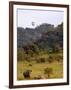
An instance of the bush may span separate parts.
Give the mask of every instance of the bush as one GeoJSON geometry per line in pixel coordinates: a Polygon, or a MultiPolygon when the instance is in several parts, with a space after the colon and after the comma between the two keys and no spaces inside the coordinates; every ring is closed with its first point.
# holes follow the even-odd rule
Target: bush
{"type": "Polygon", "coordinates": [[[31,56],[26,54],[24,50],[22,49],[24,48],[19,48],[17,51],[17,60],[20,61],[24,61],[22,60],[30,62],[30,58],[31,56]]]}
{"type": "Polygon", "coordinates": [[[38,63],[44,63],[45,62],[45,58],[39,58],[35,61],[38,63]]]}
{"type": "Polygon", "coordinates": [[[29,66],[32,66],[32,64],[29,64],[29,66]]]}
{"type": "Polygon", "coordinates": [[[50,55],[47,59],[48,62],[51,63],[53,62],[53,57],[51,56],[50,55]]]}
{"type": "Polygon", "coordinates": [[[45,62],[45,58],[40,58],[40,62],[42,63],[45,62]]]}
{"type": "Polygon", "coordinates": [[[56,57],[55,55],[55,60],[59,62],[63,60],[63,56],[59,55],[57,55],[56,57]]]}
{"type": "Polygon", "coordinates": [[[48,76],[49,79],[51,74],[52,74],[53,70],[52,68],[48,68],[48,67],[44,69],[44,74],[47,74],[48,76]]]}
{"type": "Polygon", "coordinates": [[[18,61],[22,60],[21,61],[24,60],[25,56],[25,53],[23,49],[21,48],[20,47],[17,51],[17,60],[20,60],[18,61]]]}

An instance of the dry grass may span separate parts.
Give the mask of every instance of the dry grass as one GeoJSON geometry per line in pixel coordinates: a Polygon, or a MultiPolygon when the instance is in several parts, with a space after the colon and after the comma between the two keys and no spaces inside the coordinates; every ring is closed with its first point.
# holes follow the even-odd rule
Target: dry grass
{"type": "MultiPolygon", "coordinates": [[[[48,68],[52,68],[53,72],[50,76],[50,78],[63,78],[63,62],[61,62],[63,61],[59,62],[55,60],[54,59],[52,63],[45,62],[43,63],[36,63],[36,62],[31,60],[31,62],[22,61],[18,61],[17,64],[17,79],[20,80],[24,80],[25,78],[23,76],[23,72],[28,69],[31,69],[32,70],[31,77],[30,79],[34,79],[32,78],[39,75],[45,76],[47,78],[48,78],[46,73],[46,75],[44,73],[44,69],[48,67],[48,68]],[[32,66],[29,66],[30,63],[32,66]]],[[[45,55],[41,56],[45,58],[47,57],[49,57],[45,55]]],[[[62,55],[62,54],[61,53],[61,55],[62,55]]]]}

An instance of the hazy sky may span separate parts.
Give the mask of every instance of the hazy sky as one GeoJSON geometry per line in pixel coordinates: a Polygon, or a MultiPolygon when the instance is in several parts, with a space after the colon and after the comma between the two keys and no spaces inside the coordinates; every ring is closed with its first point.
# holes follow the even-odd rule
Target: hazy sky
{"type": "Polygon", "coordinates": [[[18,27],[22,27],[26,28],[27,27],[34,28],[38,25],[39,25],[43,23],[47,23],[52,24],[55,26],[56,26],[62,22],[63,21],[63,17],[64,13],[61,11],[47,11],[49,10],[45,11],[41,10],[42,11],[38,10],[29,10],[19,9],[17,10],[18,22],[18,27]],[[32,22],[34,22],[34,26],[33,27],[32,22]]]}

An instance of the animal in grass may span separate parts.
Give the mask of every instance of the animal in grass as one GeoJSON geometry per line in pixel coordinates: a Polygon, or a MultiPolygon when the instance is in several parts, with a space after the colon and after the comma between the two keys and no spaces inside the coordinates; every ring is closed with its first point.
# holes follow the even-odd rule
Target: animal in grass
{"type": "Polygon", "coordinates": [[[23,73],[24,78],[26,79],[30,79],[30,75],[32,71],[33,70],[25,70],[23,73]]]}

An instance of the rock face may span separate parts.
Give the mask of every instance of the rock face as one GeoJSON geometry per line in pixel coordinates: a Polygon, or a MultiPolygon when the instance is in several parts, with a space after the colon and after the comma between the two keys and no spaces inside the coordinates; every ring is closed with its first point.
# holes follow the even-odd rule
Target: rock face
{"type": "Polygon", "coordinates": [[[54,27],[54,25],[44,23],[40,25],[33,29],[32,28],[28,28],[24,29],[25,28],[19,27],[17,29],[17,46],[18,48],[22,48],[24,46],[34,43],[35,43],[39,46],[37,47],[41,48],[39,47],[47,49],[48,47],[48,49],[52,48],[56,45],[61,48],[63,48],[63,23],[62,23],[56,27],[54,27]]]}

